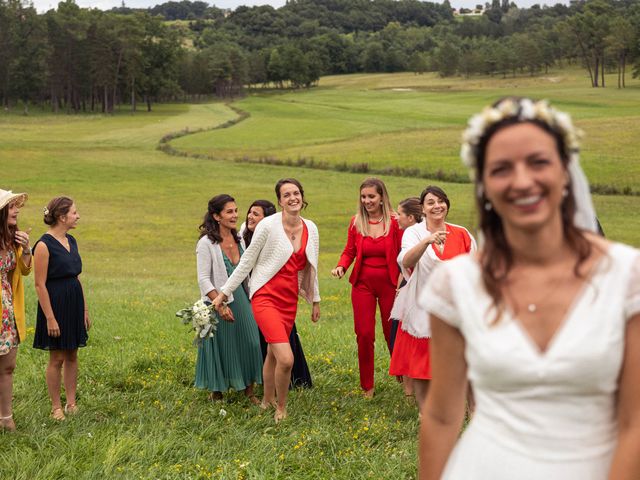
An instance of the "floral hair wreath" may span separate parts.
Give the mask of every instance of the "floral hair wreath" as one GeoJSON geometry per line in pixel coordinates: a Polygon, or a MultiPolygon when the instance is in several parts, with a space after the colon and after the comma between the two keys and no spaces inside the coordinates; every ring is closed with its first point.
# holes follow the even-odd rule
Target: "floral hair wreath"
{"type": "Polygon", "coordinates": [[[549,105],[546,100],[534,101],[527,98],[506,98],[496,105],[484,108],[482,112],[474,116],[469,120],[467,129],[463,132],[460,156],[463,162],[471,171],[472,176],[477,166],[478,146],[482,138],[491,126],[506,119],[514,117],[523,122],[535,120],[546,124],[553,130],[559,133],[562,137],[570,160],[578,155],[580,144],[579,140],[583,135],[582,131],[574,126],[570,116],[566,113],[557,110],[549,105]]]}
{"type": "MultiPolygon", "coordinates": [[[[535,121],[544,123],[551,129],[562,137],[568,160],[567,168],[571,183],[572,192],[576,205],[576,210],[573,221],[576,226],[582,229],[597,232],[597,223],[595,210],[592,202],[588,180],[580,165],[579,159],[580,139],[583,135],[582,131],[574,126],[570,116],[550,106],[546,100],[534,101],[527,98],[507,98],[502,100],[495,106],[487,107],[479,114],[475,115],[469,120],[467,128],[463,134],[460,156],[463,162],[470,170],[470,174],[473,180],[477,168],[478,148],[481,140],[491,126],[509,118],[517,118],[520,122],[535,121]]],[[[476,186],[476,196],[481,199],[484,193],[483,183],[479,182],[476,186]]]]}

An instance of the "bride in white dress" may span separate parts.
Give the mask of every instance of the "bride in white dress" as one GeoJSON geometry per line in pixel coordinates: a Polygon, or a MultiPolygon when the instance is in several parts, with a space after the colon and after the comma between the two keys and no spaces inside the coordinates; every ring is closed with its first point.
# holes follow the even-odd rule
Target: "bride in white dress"
{"type": "Polygon", "coordinates": [[[431,276],[420,298],[426,311],[430,312],[432,381],[420,428],[420,476],[421,480],[449,479],[476,480],[640,480],[640,252],[630,247],[607,241],[593,233],[596,227],[588,186],[578,162],[578,132],[567,115],[542,102],[507,97],[471,119],[463,141],[462,158],[474,171],[483,242],[477,255],[464,255],[443,264],[431,276]],[[475,414],[459,440],[469,380],[476,400],[475,414]]]}

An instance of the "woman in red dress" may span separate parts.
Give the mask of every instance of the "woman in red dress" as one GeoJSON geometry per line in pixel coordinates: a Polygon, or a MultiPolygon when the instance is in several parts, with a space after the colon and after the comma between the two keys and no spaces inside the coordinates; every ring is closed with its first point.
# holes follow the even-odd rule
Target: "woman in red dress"
{"type": "Polygon", "coordinates": [[[371,398],[374,393],[374,352],[376,303],[379,306],[383,331],[387,345],[390,350],[390,340],[391,324],[390,316],[394,301],[400,271],[397,262],[397,257],[401,247],[402,233],[393,213],[386,187],[380,179],[369,178],[360,185],[360,199],[358,212],[352,219],[349,226],[347,243],[336,267],[332,271],[333,277],[342,278],[349,267],[356,260],[349,280],[352,285],[352,301],[355,331],[357,337],[360,384],[366,397],[371,398]]]}
{"type": "Polygon", "coordinates": [[[294,358],[289,339],[295,320],[299,295],[312,304],[312,321],[317,322],[320,316],[318,279],[317,273],[319,246],[318,230],[314,223],[301,217],[300,212],[306,205],[301,184],[296,179],[289,178],[278,181],[275,189],[281,211],[264,219],[256,226],[251,242],[232,275],[221,288],[221,292],[212,303],[225,320],[233,321],[233,317],[225,303],[230,293],[236,289],[250,273],[249,292],[254,318],[268,345],[263,371],[264,396],[261,404],[264,409],[275,406],[276,410],[274,418],[277,423],[287,417],[286,409],[288,390],[294,358]]]}
{"type": "Polygon", "coordinates": [[[417,297],[432,270],[441,262],[476,249],[475,241],[466,228],[445,222],[450,206],[450,202],[445,192],[437,186],[428,186],[422,193],[420,198],[426,221],[415,225],[406,229],[402,240],[402,249],[399,258],[405,270],[411,271],[411,275],[405,288],[406,292],[401,326],[398,330],[391,361],[389,373],[393,375],[401,375],[411,378],[417,404],[420,412],[425,400],[431,376],[429,348],[430,331],[427,319],[427,313],[417,306],[417,297]]]}

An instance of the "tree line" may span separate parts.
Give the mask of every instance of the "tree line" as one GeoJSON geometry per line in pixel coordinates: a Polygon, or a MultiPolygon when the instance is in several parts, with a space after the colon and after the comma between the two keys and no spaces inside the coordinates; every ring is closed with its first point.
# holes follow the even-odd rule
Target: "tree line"
{"type": "Polygon", "coordinates": [[[534,75],[567,62],[584,66],[593,87],[605,87],[605,72],[617,72],[617,86],[623,89],[629,65],[634,76],[640,76],[640,2],[633,0],[588,0],[564,6],[520,8],[506,0],[494,0],[486,5],[482,16],[455,16],[447,0],[441,4],[411,0],[290,0],[278,10],[270,6],[245,7],[225,11],[201,1],[167,2],[148,9],[131,9],[124,5],[108,11],[81,8],[71,0],[60,2],[56,8],[42,14],[20,0],[0,0],[0,102],[7,108],[21,103],[26,112],[30,104],[48,105],[53,111],[111,111],[123,104],[135,111],[140,101],[149,110],[156,101],[193,100],[203,96],[229,97],[239,95],[246,87],[307,88],[316,84],[321,75],[363,72],[434,71],[443,76],[502,75],[534,75]]]}

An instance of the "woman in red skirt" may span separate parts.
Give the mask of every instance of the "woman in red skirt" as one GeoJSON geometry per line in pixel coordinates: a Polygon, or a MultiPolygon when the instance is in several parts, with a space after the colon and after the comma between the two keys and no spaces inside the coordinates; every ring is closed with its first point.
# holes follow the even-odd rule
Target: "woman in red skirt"
{"type": "Polygon", "coordinates": [[[374,393],[374,353],[376,304],[379,306],[384,336],[390,350],[390,341],[391,323],[390,316],[395,297],[399,273],[397,258],[401,245],[402,233],[396,220],[392,215],[393,211],[385,185],[380,179],[369,178],[360,185],[360,199],[358,212],[352,219],[349,226],[347,243],[336,268],[332,269],[332,275],[341,279],[355,259],[355,264],[349,279],[352,286],[352,302],[354,317],[355,332],[357,337],[360,383],[366,397],[371,398],[374,393]]]}
{"type": "Polygon", "coordinates": [[[407,285],[402,322],[398,330],[390,366],[390,374],[407,376],[412,379],[415,397],[421,413],[431,377],[429,346],[430,332],[427,313],[417,306],[418,294],[424,286],[431,271],[441,262],[462,254],[476,250],[476,242],[466,228],[445,222],[450,208],[450,202],[445,192],[437,186],[428,186],[422,193],[420,199],[426,220],[405,230],[402,242],[402,249],[399,258],[404,268],[412,272],[407,285]]]}
{"type": "Polygon", "coordinates": [[[320,318],[318,278],[317,274],[319,247],[319,237],[316,225],[311,221],[300,217],[301,210],[307,205],[302,186],[296,179],[286,178],[277,182],[275,190],[281,211],[264,219],[256,226],[251,242],[233,273],[222,287],[220,293],[212,303],[224,320],[233,321],[233,316],[225,302],[231,293],[251,274],[249,282],[249,294],[255,321],[268,344],[267,353],[263,368],[263,382],[264,394],[261,406],[266,409],[275,406],[276,410],[274,417],[276,423],[287,417],[288,390],[294,358],[289,339],[295,321],[299,294],[312,305],[311,321],[316,322],[320,318]]]}

